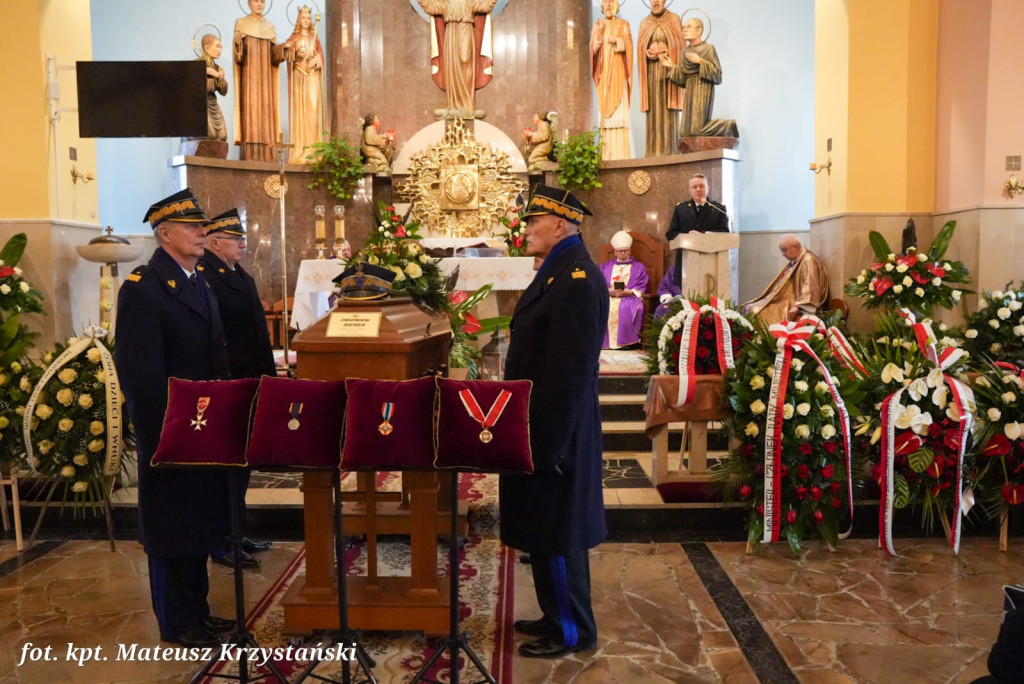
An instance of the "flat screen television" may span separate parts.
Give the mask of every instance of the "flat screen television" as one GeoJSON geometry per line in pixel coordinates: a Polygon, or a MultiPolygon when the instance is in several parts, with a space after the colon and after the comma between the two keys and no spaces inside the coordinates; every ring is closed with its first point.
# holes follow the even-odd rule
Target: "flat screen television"
{"type": "Polygon", "coordinates": [[[76,63],[80,136],[84,138],[117,137],[206,137],[207,131],[205,62],[199,60],[183,61],[150,61],[140,62],[80,61],[76,63]]]}

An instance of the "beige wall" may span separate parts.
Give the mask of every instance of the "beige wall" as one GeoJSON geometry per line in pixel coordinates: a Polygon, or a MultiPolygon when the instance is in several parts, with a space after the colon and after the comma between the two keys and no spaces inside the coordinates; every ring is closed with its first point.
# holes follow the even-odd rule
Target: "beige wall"
{"type": "Polygon", "coordinates": [[[848,0],[817,0],[815,7],[815,135],[814,140],[815,160],[824,163],[828,157],[832,160],[831,171],[817,174],[815,182],[815,216],[821,216],[847,211],[847,168],[849,161],[849,43],[848,0]],[[832,151],[827,151],[827,141],[832,138],[832,151]]]}

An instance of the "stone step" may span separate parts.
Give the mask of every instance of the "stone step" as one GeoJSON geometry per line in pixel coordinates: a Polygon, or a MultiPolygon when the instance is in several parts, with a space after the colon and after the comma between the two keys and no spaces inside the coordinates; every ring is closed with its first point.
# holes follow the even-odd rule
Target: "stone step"
{"type": "MultiPolygon", "coordinates": [[[[651,441],[645,434],[645,420],[603,420],[602,425],[602,445],[604,451],[651,451],[651,441]]],[[[707,444],[709,451],[728,451],[728,438],[724,430],[716,429],[712,423],[709,430],[707,444]]],[[[677,452],[681,447],[682,436],[685,423],[670,423],[668,449],[677,452]]]]}
{"type": "Polygon", "coordinates": [[[598,381],[599,394],[646,394],[648,383],[648,376],[638,375],[600,375],[598,381]]]}
{"type": "Polygon", "coordinates": [[[612,394],[600,396],[601,413],[603,421],[644,421],[646,417],[644,410],[645,395],[637,394],[612,394]]]}

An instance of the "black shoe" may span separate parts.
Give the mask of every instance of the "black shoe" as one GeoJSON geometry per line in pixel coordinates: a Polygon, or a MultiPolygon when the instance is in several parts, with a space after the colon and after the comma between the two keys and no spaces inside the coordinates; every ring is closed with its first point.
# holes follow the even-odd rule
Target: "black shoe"
{"type": "Polygon", "coordinates": [[[565,646],[559,641],[550,639],[547,636],[539,639],[522,644],[519,649],[520,655],[531,658],[546,658],[548,659],[559,658],[569,654],[581,651],[588,651],[596,648],[596,641],[585,644],[573,646],[565,646]]]}
{"type": "Polygon", "coordinates": [[[222,638],[204,627],[197,627],[173,637],[164,636],[160,637],[165,641],[190,648],[204,648],[216,646],[222,644],[222,638]]]}
{"type": "Polygon", "coordinates": [[[515,631],[528,636],[555,638],[561,635],[553,628],[549,624],[544,618],[534,620],[515,620],[514,625],[515,631]]]}
{"type": "Polygon", "coordinates": [[[226,619],[209,615],[204,617],[201,623],[202,627],[214,633],[225,633],[234,630],[236,625],[236,620],[226,619]]]}
{"type": "MultiPolygon", "coordinates": [[[[244,569],[260,567],[261,561],[243,550],[241,553],[241,567],[244,569]]],[[[230,568],[234,568],[233,559],[233,553],[230,551],[220,556],[211,556],[211,560],[216,563],[230,568]]]]}
{"type": "Polygon", "coordinates": [[[256,540],[246,537],[242,537],[242,547],[244,551],[251,553],[265,551],[271,548],[272,542],[268,540],[256,540]]]}
{"type": "Polygon", "coordinates": [[[523,564],[532,564],[532,558],[529,553],[525,553],[520,555],[519,562],[523,564]]]}

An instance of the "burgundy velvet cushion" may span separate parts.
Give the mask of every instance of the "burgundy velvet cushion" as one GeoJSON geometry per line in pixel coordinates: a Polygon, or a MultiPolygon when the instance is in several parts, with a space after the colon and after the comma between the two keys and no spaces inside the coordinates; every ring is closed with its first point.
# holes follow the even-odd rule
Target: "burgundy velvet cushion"
{"type": "Polygon", "coordinates": [[[345,384],[348,396],[345,414],[345,434],[341,467],[345,470],[411,470],[432,469],[434,457],[433,418],[436,391],[433,376],[405,381],[346,379],[345,384]],[[389,403],[393,406],[389,421],[390,431],[384,424],[383,407],[389,403]]]}
{"type": "Polygon", "coordinates": [[[489,472],[509,472],[532,473],[534,469],[529,439],[529,404],[532,382],[528,380],[497,381],[437,379],[440,406],[437,422],[437,450],[436,467],[467,469],[489,472]],[[511,394],[495,424],[488,428],[489,442],[480,439],[484,428],[469,412],[459,393],[467,389],[475,400],[485,418],[504,389],[511,394]]]}
{"type": "Polygon", "coordinates": [[[246,459],[251,467],[272,469],[337,468],[340,462],[341,438],[346,399],[344,382],[264,377],[260,381],[253,428],[246,459]]]}
{"type": "Polygon", "coordinates": [[[249,421],[258,383],[256,379],[197,381],[170,378],[168,389],[168,402],[158,448],[151,461],[153,465],[198,466],[205,465],[246,466],[245,453],[249,435],[249,421]]]}

